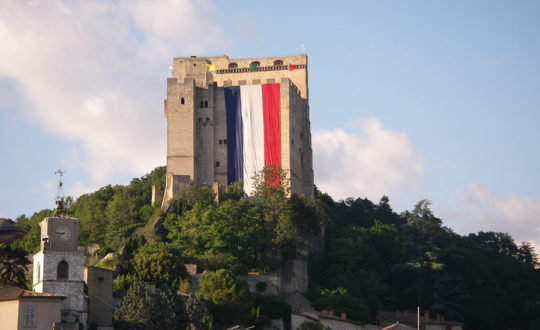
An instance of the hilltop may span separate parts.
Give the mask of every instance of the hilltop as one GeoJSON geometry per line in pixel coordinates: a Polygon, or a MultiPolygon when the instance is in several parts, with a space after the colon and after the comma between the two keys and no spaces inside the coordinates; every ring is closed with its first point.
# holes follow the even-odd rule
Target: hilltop
{"type": "MultiPolygon", "coordinates": [[[[533,328],[540,320],[540,274],[537,257],[532,246],[527,243],[517,244],[509,234],[486,231],[465,236],[457,234],[432,212],[428,200],[422,200],[409,211],[395,213],[385,195],[376,203],[367,199],[353,198],[337,201],[316,189],[314,199],[293,195],[287,199],[285,185],[269,188],[259,177],[259,188],[252,197],[244,198],[239,184],[225,187],[217,205],[212,189],[205,187],[191,187],[174,197],[166,213],[159,208],[160,201],[151,202],[151,186],[163,188],[165,184],[165,167],[158,167],[143,177],[134,179],[126,186],[106,186],[94,192],[66,201],[66,214],[80,219],[80,244],[97,243],[99,248],[89,262],[96,262],[109,252],[119,253],[108,265],[116,268],[115,290],[124,292],[140,280],[154,282],[189,294],[190,288],[187,272],[183,264],[196,264],[199,270],[215,271],[219,278],[202,280],[208,282],[226,279],[233,289],[220,300],[215,295],[217,291],[206,287],[186,305],[206,305],[195,310],[206,310],[218,325],[226,326],[243,314],[247,322],[266,322],[269,318],[290,315],[290,310],[280,297],[265,294],[262,287],[258,295],[249,295],[246,288],[235,276],[246,275],[249,271],[263,273],[273,271],[287,260],[305,257],[304,235],[324,236],[324,251],[309,255],[309,288],[306,294],[315,308],[345,312],[348,318],[363,322],[374,322],[376,313],[383,310],[415,310],[417,306],[465,324],[465,328],[518,329],[533,328]],[[123,259],[123,266],[115,267],[123,259]]],[[[21,215],[14,222],[28,231],[26,237],[11,244],[10,248],[29,253],[35,252],[39,245],[39,221],[52,214],[52,210],[42,210],[29,217],[21,215]]]]}

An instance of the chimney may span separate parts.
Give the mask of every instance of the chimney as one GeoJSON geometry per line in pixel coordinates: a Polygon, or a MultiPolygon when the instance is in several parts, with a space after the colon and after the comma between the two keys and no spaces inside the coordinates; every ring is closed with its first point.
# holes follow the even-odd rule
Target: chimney
{"type": "Polygon", "coordinates": [[[324,309],[320,312],[324,315],[328,315],[328,310],[324,309]]]}
{"type": "Polygon", "coordinates": [[[430,311],[426,310],[424,312],[424,318],[427,320],[431,319],[430,318],[429,312],[430,311]]]}
{"type": "Polygon", "coordinates": [[[346,313],[345,312],[341,312],[341,318],[342,320],[346,320],[346,313]]]}
{"type": "Polygon", "coordinates": [[[329,316],[334,316],[334,311],[333,310],[329,310],[329,312],[328,310],[329,316]]]}

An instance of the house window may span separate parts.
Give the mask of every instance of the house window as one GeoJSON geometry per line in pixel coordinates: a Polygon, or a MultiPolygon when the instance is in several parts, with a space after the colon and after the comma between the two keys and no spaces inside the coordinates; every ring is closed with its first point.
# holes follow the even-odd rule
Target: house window
{"type": "Polygon", "coordinates": [[[281,60],[278,60],[274,61],[274,63],[275,66],[279,65],[283,65],[283,61],[281,60]]]}
{"type": "Polygon", "coordinates": [[[239,67],[238,66],[238,64],[236,63],[229,63],[228,68],[230,69],[239,67]]]}
{"type": "Polygon", "coordinates": [[[58,264],[57,271],[57,280],[66,280],[68,279],[68,275],[69,267],[67,262],[63,260],[58,264]]]}
{"type": "Polygon", "coordinates": [[[34,306],[25,306],[24,313],[24,327],[35,327],[36,325],[36,307],[34,306]]]}
{"type": "Polygon", "coordinates": [[[218,167],[220,167],[220,162],[215,162],[215,166],[218,167]]]}

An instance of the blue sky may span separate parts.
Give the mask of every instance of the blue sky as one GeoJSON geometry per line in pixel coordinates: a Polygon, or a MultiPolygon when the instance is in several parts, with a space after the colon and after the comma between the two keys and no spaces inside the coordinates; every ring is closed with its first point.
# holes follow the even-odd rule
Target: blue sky
{"type": "Polygon", "coordinates": [[[309,57],[309,87],[316,185],[339,200],[348,196],[369,198],[375,202],[385,193],[396,211],[409,209],[422,198],[431,199],[436,215],[459,233],[493,230],[511,233],[518,242],[525,240],[540,244],[540,19],[539,1],[337,1],[160,1],[7,1],[0,3],[0,147],[2,151],[0,197],[0,216],[11,218],[52,207],[56,190],[55,169],[66,168],[65,193],[78,196],[109,183],[124,184],[165,163],[165,121],[162,108],[168,64],[173,57],[227,55],[232,58],[298,55],[304,43],[309,57]]]}

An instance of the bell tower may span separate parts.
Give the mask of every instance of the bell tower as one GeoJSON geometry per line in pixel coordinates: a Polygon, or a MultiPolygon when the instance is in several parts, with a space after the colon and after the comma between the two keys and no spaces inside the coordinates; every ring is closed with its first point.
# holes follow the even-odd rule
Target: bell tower
{"type": "Polygon", "coordinates": [[[53,293],[66,296],[62,303],[62,322],[69,323],[81,323],[86,326],[88,311],[88,299],[84,291],[84,257],[83,252],[78,250],[78,231],[79,219],[58,215],[62,208],[62,203],[58,203],[57,197],[57,209],[52,217],[48,217],[40,222],[41,234],[41,249],[33,257],[33,291],[43,293],[53,293]]]}

